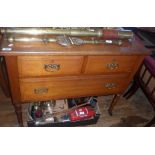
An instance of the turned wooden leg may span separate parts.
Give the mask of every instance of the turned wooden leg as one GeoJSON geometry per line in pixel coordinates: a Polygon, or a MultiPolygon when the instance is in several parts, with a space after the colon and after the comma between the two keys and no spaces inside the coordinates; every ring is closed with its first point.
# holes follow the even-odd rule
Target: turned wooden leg
{"type": "Polygon", "coordinates": [[[4,58],[0,57],[0,85],[6,97],[10,97],[10,94],[8,81],[6,73],[6,70],[4,64],[3,59],[4,58]]]}
{"type": "Polygon", "coordinates": [[[18,122],[21,127],[23,127],[22,113],[22,106],[19,104],[14,104],[14,106],[17,117],[18,122]]]}
{"type": "Polygon", "coordinates": [[[114,95],[113,99],[108,110],[110,116],[111,115],[112,117],[112,113],[113,109],[117,102],[120,98],[121,95],[119,94],[115,94],[117,95],[114,95]]]}

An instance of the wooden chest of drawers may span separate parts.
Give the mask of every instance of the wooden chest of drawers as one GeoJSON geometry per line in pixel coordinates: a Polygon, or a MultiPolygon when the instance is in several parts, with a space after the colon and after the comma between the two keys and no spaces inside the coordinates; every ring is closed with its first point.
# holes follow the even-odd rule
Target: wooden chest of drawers
{"type": "MultiPolygon", "coordinates": [[[[49,44],[47,45],[39,43],[37,44],[26,44],[16,43],[12,51],[0,51],[0,55],[4,56],[8,73],[13,104],[14,104],[18,119],[21,126],[23,125],[22,118],[22,114],[21,109],[22,103],[24,103],[43,100],[58,99],[87,96],[98,96],[112,94],[117,94],[118,96],[126,90],[138,68],[143,60],[144,56],[149,54],[148,52],[139,41],[140,40],[135,39],[132,43],[126,42],[121,46],[109,45],[86,45],[71,47],[63,47],[54,43],[49,44]]],[[[109,110],[111,112],[113,107],[116,102],[116,95],[109,110]]]]}

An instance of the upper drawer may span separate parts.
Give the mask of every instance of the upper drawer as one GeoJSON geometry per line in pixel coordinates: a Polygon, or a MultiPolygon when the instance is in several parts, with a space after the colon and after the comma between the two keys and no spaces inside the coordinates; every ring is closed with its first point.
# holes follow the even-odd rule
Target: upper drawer
{"type": "Polygon", "coordinates": [[[88,56],[88,59],[84,73],[87,74],[99,74],[106,73],[127,72],[131,72],[135,64],[138,57],[136,56],[88,56]]]}
{"type": "Polygon", "coordinates": [[[80,74],[83,62],[83,57],[81,56],[19,56],[18,59],[18,64],[19,76],[22,77],[28,77],[41,76],[60,75],[71,75],[80,74]]]}

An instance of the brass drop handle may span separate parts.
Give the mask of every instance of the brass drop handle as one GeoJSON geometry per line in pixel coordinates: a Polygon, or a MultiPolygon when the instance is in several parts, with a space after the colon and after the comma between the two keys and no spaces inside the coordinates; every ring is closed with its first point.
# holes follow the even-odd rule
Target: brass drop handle
{"type": "Polygon", "coordinates": [[[34,93],[37,94],[44,94],[48,93],[48,88],[36,88],[38,89],[34,89],[34,93]]]}
{"type": "Polygon", "coordinates": [[[114,83],[106,83],[105,86],[105,88],[110,89],[116,88],[118,86],[114,83]]]}
{"type": "Polygon", "coordinates": [[[45,70],[49,72],[54,72],[60,70],[60,64],[45,64],[44,67],[45,70]]]}
{"type": "Polygon", "coordinates": [[[109,63],[105,66],[109,69],[112,70],[119,68],[119,64],[115,62],[111,62],[113,63],[109,63]]]}

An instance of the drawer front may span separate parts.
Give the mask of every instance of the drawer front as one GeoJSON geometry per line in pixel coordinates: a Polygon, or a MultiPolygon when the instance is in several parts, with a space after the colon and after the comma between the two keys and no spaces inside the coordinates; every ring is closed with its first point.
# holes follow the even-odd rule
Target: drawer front
{"type": "Polygon", "coordinates": [[[128,82],[125,77],[112,76],[99,76],[95,77],[84,77],[80,78],[76,77],[62,78],[59,77],[55,78],[41,78],[43,79],[38,78],[32,79],[33,78],[27,79],[22,79],[20,80],[21,100],[24,101],[33,101],[53,99],[57,99],[82,96],[100,95],[111,94],[119,93],[123,91],[127,86],[127,82],[128,82]]]}
{"type": "Polygon", "coordinates": [[[18,59],[18,63],[19,77],[35,77],[39,76],[64,75],[76,75],[81,73],[81,70],[83,62],[83,57],[81,56],[19,56],[18,59]]]}
{"type": "Polygon", "coordinates": [[[136,56],[88,56],[88,59],[84,73],[87,74],[96,74],[113,73],[119,73],[131,72],[134,67],[135,64],[138,57],[136,56]]]}

